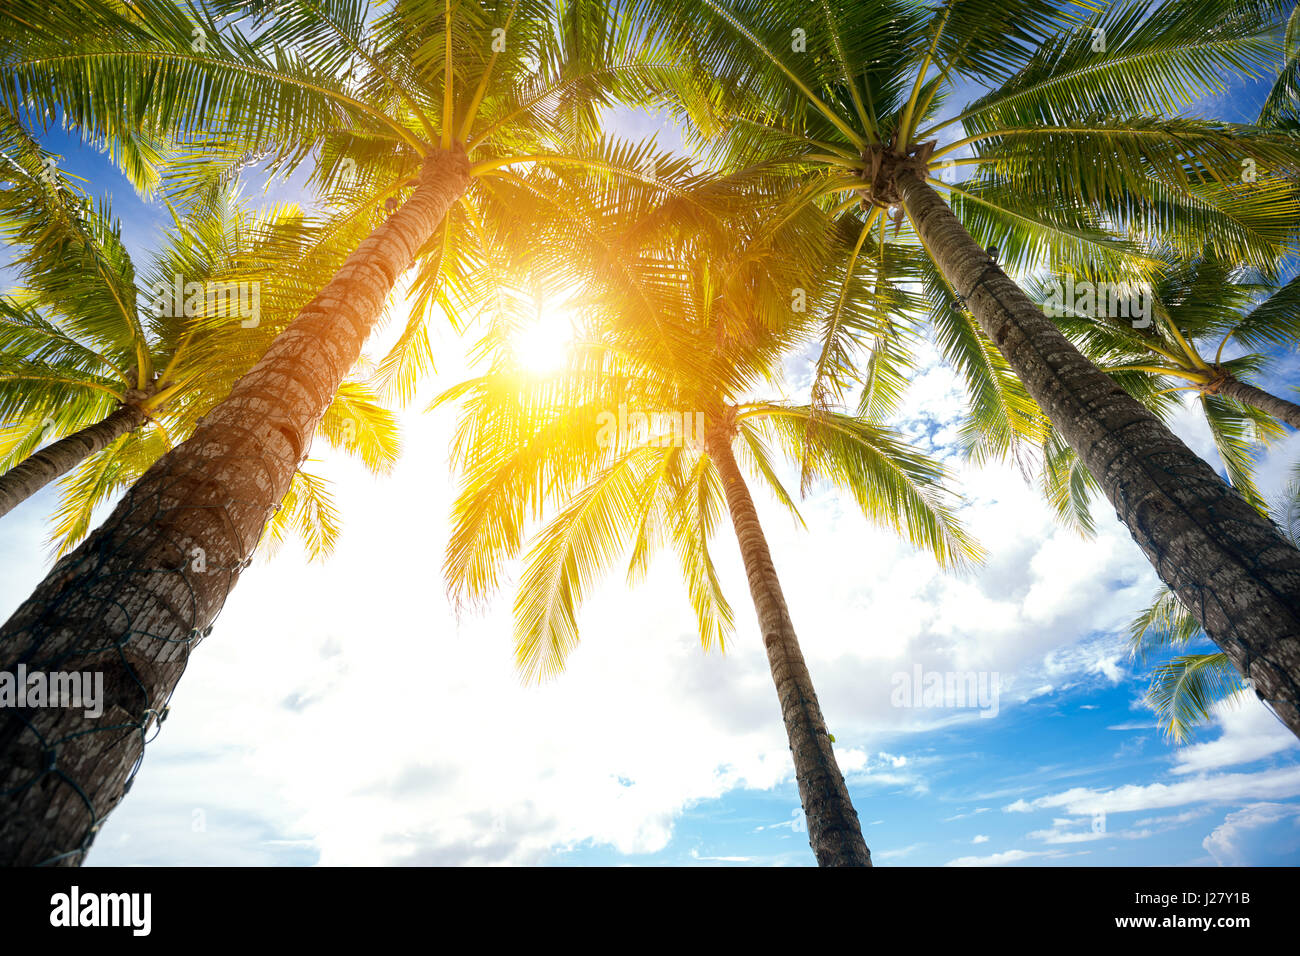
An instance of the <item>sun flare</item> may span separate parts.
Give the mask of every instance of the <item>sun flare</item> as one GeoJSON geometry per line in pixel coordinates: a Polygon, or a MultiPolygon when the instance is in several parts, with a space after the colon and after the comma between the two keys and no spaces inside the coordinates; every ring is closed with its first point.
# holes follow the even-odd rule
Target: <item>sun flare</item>
{"type": "Polygon", "coordinates": [[[547,374],[557,371],[565,364],[573,334],[573,317],[570,311],[562,305],[548,303],[539,308],[534,318],[517,329],[512,338],[513,352],[519,366],[535,374],[547,374]]]}

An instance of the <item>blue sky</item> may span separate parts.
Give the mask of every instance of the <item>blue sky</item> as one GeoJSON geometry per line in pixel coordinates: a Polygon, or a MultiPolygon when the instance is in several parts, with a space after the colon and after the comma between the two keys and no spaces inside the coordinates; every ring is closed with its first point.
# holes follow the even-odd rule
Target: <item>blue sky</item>
{"type": "MultiPolygon", "coordinates": [[[[564,677],[540,688],[521,688],[512,670],[508,597],[459,618],[446,604],[439,569],[452,487],[447,449],[455,412],[423,413],[418,399],[404,416],[406,454],[395,475],[380,481],[323,448],[315,449],[344,513],[345,534],[332,561],[309,565],[291,545],[272,560],[259,559],[234,593],[212,637],[196,653],[130,795],[107,822],[88,864],[520,863],[566,865],[812,865],[785,741],[735,546],[723,535],[714,547],[739,628],[727,655],[701,653],[683,588],[666,565],[630,592],[613,576],[583,611],[583,642],[564,677]]],[[[963,578],[944,574],[818,487],[803,504],[806,532],[766,498],[759,509],[850,789],[876,863],[894,865],[1293,865],[1300,862],[1300,746],[1257,701],[1221,710],[1188,748],[1165,743],[1140,699],[1148,678],[1125,654],[1124,625],[1151,595],[1157,580],[1125,531],[1098,505],[1100,533],[1089,542],[1055,526],[1033,490],[1012,469],[965,467],[953,455],[961,392],[950,371],[931,355],[916,375],[901,427],[961,471],[965,519],[991,553],[986,567],[963,578]],[[975,709],[892,707],[894,674],[928,671],[997,674],[1001,692],[995,717],[975,709]]],[[[54,131],[45,141],[96,194],[110,192],[138,266],[169,220],[162,205],[137,198],[98,152],[54,131]]],[[[11,613],[49,567],[42,523],[55,504],[49,488],[0,523],[0,612],[11,613]]],[[[1294,433],[1261,459],[1262,485],[1276,491],[1300,453],[1294,433]]],[[[429,395],[466,373],[464,345],[443,328],[436,335],[443,362],[429,395]]],[[[1206,111],[1242,120],[1262,95],[1258,87],[1240,86],[1206,111]]],[[[1205,427],[1188,411],[1175,422],[1180,435],[1217,466],[1205,427]]],[[[1300,379],[1294,352],[1265,386],[1284,393],[1300,379]]],[[[618,123],[629,135],[646,135],[658,121],[623,114],[618,123]]],[[[789,367],[792,392],[806,376],[806,365],[795,359],[789,367]]],[[[267,199],[298,198],[295,186],[281,184],[267,199]]],[[[400,296],[389,310],[395,324],[406,316],[400,296]]]]}

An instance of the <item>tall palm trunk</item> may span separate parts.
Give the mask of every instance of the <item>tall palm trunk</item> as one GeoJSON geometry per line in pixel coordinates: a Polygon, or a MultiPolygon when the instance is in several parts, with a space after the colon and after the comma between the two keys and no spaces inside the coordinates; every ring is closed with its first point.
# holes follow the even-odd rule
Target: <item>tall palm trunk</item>
{"type": "Polygon", "coordinates": [[[1033,397],[1101,485],[1107,497],[1161,577],[1191,611],[1207,633],[1293,732],[1300,736],[1300,552],[1152,414],[1085,358],[969,235],[940,196],[912,171],[902,171],[897,178],[904,204],[941,272],[967,303],[978,324],[1001,351],[1033,397]]]}
{"type": "Polygon", "coordinates": [[[0,670],[104,672],[104,714],[97,720],[84,718],[82,708],[8,708],[0,713],[0,864],[80,863],[105,815],[121,800],[142,752],[145,733],[165,716],[165,707],[193,647],[206,635],[257,544],[265,523],[288,489],[318,423],[361,348],[395,282],[470,183],[465,153],[438,152],[428,158],[411,198],[358,246],[333,278],[276,339],[261,360],[206,417],[191,438],[162,458],[131,488],[104,525],[59,563],[0,631],[0,670]]]}
{"type": "Polygon", "coordinates": [[[1287,400],[1246,383],[1229,374],[1218,390],[1219,393],[1236,401],[1262,410],[1295,428],[1300,429],[1300,406],[1287,400]]]}
{"type": "Polygon", "coordinates": [[[870,851],[866,845],[842,775],[837,764],[812,681],[804,661],[753,501],[735,460],[727,430],[714,427],[706,438],[706,447],[721,477],[730,515],[739,544],[793,758],[802,805],[806,815],[810,842],[819,866],[871,866],[870,851]]]}
{"type": "Polygon", "coordinates": [[[5,515],[51,482],[70,471],[88,457],[100,451],[116,439],[139,428],[147,419],[140,409],[132,405],[122,405],[101,421],[81,429],[34,453],[0,476],[0,516],[5,515]]]}

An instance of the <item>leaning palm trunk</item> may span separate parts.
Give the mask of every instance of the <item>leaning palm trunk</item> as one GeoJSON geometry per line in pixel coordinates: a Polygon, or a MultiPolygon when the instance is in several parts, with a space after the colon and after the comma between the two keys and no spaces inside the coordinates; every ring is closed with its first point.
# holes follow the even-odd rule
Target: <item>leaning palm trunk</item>
{"type": "Polygon", "coordinates": [[[469,166],[463,152],[438,152],[428,159],[410,199],[358,246],[334,277],[275,340],[261,360],[206,417],[191,438],[162,458],[132,487],[103,526],[60,562],[0,631],[0,671],[99,671],[104,674],[103,716],[86,719],[80,707],[6,708],[0,721],[0,864],[80,863],[105,815],[121,800],[142,754],[145,733],[159,722],[192,648],[206,635],[307,451],[308,443],[341,382],[354,363],[396,280],[469,184],[469,166]]]}
{"type": "Polygon", "coordinates": [[[999,348],[1035,400],[1086,465],[1151,563],[1212,639],[1293,732],[1300,736],[1300,552],[1165,426],[1082,355],[964,229],[942,198],[913,171],[903,170],[897,177],[902,200],[931,256],[950,284],[962,295],[981,328],[999,348]]]}
{"type": "Polygon", "coordinates": [[[31,455],[0,476],[0,516],[5,515],[51,482],[70,471],[87,458],[103,449],[116,439],[137,429],[147,420],[145,414],[136,406],[124,404],[101,421],[81,429],[59,440],[31,455]]]}
{"type": "Polygon", "coordinates": [[[1218,389],[1219,393],[1236,401],[1259,409],[1295,428],[1300,429],[1300,406],[1287,400],[1241,381],[1233,376],[1228,375],[1218,389]]]}
{"type": "Polygon", "coordinates": [[[809,672],[805,664],[754,504],[731,451],[730,436],[716,428],[707,437],[707,449],[719,472],[750,587],[793,758],[802,805],[806,815],[810,842],[819,866],[871,866],[871,858],[832,747],[809,672]]]}

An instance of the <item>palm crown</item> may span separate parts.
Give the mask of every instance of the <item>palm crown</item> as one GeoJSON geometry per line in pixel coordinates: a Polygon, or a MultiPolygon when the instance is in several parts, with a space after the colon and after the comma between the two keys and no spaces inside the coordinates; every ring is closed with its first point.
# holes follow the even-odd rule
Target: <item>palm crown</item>
{"type": "MultiPolygon", "coordinates": [[[[1148,313],[1139,318],[1085,314],[1063,305],[1057,322],[1095,363],[1151,408],[1166,417],[1177,406],[1172,397],[1183,391],[1196,391],[1198,405],[1233,486],[1261,510],[1266,507],[1252,477],[1258,449],[1284,433],[1283,423],[1298,424],[1300,408],[1249,383],[1268,374],[1300,338],[1300,279],[1280,284],[1265,281],[1253,270],[1204,256],[1184,260],[1164,250],[1151,254],[1166,263],[1149,286],[1134,293],[1148,296],[1148,313]]],[[[1078,474],[1077,458],[1052,435],[1047,482],[1078,474]]],[[[1079,497],[1074,497],[1068,512],[1084,527],[1091,528],[1084,489],[1096,486],[1090,475],[1078,482],[1079,497]]],[[[1085,274],[1070,280],[1075,289],[1105,289],[1107,280],[1085,274]]],[[[1055,292],[1036,282],[1030,286],[1034,294],[1050,299],[1055,292]]],[[[1069,493],[1058,485],[1055,492],[1065,498],[1069,493]]]]}
{"type": "MultiPolygon", "coordinates": [[[[427,154],[440,149],[468,152],[474,184],[417,254],[409,323],[377,370],[394,395],[407,400],[433,360],[425,324],[434,301],[450,307],[452,294],[469,295],[466,276],[477,273],[492,226],[481,207],[490,200],[526,201],[546,188],[546,177],[521,178],[521,172],[550,164],[574,164],[644,178],[644,170],[619,165],[620,154],[598,141],[597,112],[610,98],[637,99],[675,68],[665,55],[641,43],[635,19],[615,20],[603,4],[569,0],[525,0],[453,5],[427,0],[402,0],[373,17],[368,3],[346,0],[264,5],[218,0],[193,8],[163,0],[144,0],[125,9],[89,2],[100,28],[72,46],[55,30],[32,29],[64,15],[35,5],[6,64],[5,103],[36,118],[62,112],[89,136],[112,144],[125,171],[141,188],[161,187],[178,206],[212,196],[249,162],[264,162],[271,172],[287,174],[310,161],[311,180],[330,209],[335,242],[358,242],[410,193],[427,154]]],[[[322,286],[331,273],[321,269],[315,280],[322,286]]]]}
{"type": "MultiPolygon", "coordinates": [[[[683,116],[690,141],[725,169],[779,163],[796,171],[801,185],[791,202],[819,201],[861,239],[846,251],[849,270],[879,268],[870,235],[907,227],[894,178],[900,168],[910,167],[947,195],[954,212],[980,244],[997,246],[999,262],[1014,270],[1102,268],[1131,279],[1153,275],[1159,268],[1130,237],[1157,236],[1191,257],[1209,248],[1225,259],[1269,269],[1293,238],[1300,205],[1289,171],[1300,159],[1296,140],[1279,132],[1176,116],[1202,96],[1221,89],[1223,71],[1262,76],[1278,50],[1277,5],[1195,0],[1165,4],[1152,14],[1143,2],[1109,4],[1100,9],[1043,2],[960,2],[931,7],[897,0],[866,5],[771,3],[754,0],[650,1],[661,25],[715,81],[712,98],[703,99],[678,83],[664,99],[683,116]],[[948,109],[952,97],[963,97],[965,106],[948,109]],[[1254,171],[1248,183],[1241,180],[1245,163],[1254,171]]],[[[1040,444],[1043,429],[981,332],[937,312],[936,340],[967,381],[972,393],[971,444],[985,451],[1013,452],[1017,437],[1040,444]]],[[[862,351],[837,340],[845,331],[834,319],[827,323],[814,398],[834,394],[841,382],[859,381],[873,401],[886,371],[899,380],[908,355],[906,327],[862,351]]],[[[954,291],[925,255],[894,264],[950,304],[954,291]]]]}
{"type": "MultiPolygon", "coordinates": [[[[19,253],[15,263],[23,286],[0,299],[0,448],[0,472],[15,466],[47,440],[105,419],[115,407],[129,404],[141,410],[144,423],[81,462],[65,479],[50,538],[58,555],[86,536],[94,508],[136,479],[175,443],[185,438],[285,324],[302,292],[295,281],[300,271],[285,265],[322,241],[316,230],[296,209],[281,206],[256,215],[229,198],[198,205],[179,221],[140,274],[122,244],[121,231],[106,199],[95,206],[20,126],[10,121],[0,160],[6,163],[7,187],[0,190],[5,237],[19,253]],[[200,294],[196,300],[174,294],[176,276],[191,288],[240,287],[243,302],[200,294]]],[[[396,421],[367,383],[355,381],[344,384],[320,427],[326,441],[359,456],[373,470],[386,471],[399,453],[396,421]]],[[[291,527],[300,534],[312,555],[326,554],[337,537],[339,522],[324,480],[305,471],[296,476],[291,495],[268,527],[268,538],[277,542],[291,527]]]]}
{"type": "MultiPolygon", "coordinates": [[[[466,464],[446,565],[448,583],[458,600],[479,600],[500,583],[503,563],[524,549],[529,523],[559,509],[532,538],[515,606],[518,663],[534,679],[557,672],[577,639],[576,609],[600,573],[630,551],[629,578],[642,574],[656,548],[670,544],[680,561],[704,646],[721,646],[732,628],[731,608],[720,590],[708,544],[723,507],[721,485],[705,433],[736,447],[755,473],[796,516],[795,501],[780,479],[780,456],[804,462],[805,478],[845,489],[869,518],[896,530],[946,563],[959,566],[980,553],[958,524],[945,490],[943,469],[879,423],[841,412],[770,398],[785,353],[807,340],[841,296],[819,213],[811,208],[774,226],[771,208],[752,179],[692,181],[682,169],[668,191],[625,184],[623,202],[611,203],[598,181],[577,171],[561,176],[570,210],[584,210],[589,254],[572,260],[570,281],[586,283],[582,332],[562,373],[542,377],[519,370],[506,349],[489,350],[497,357],[489,372],[448,392],[442,399],[465,398],[456,456],[466,464]],[[807,311],[791,311],[794,282],[808,283],[807,311]],[[684,203],[696,210],[691,226],[675,210],[684,203]],[[625,423],[639,412],[647,414],[639,429],[625,423]]],[[[576,220],[557,220],[554,227],[564,231],[576,220]]],[[[500,343],[503,328],[487,332],[500,343]]],[[[543,232],[536,246],[549,247],[543,232]]]]}

